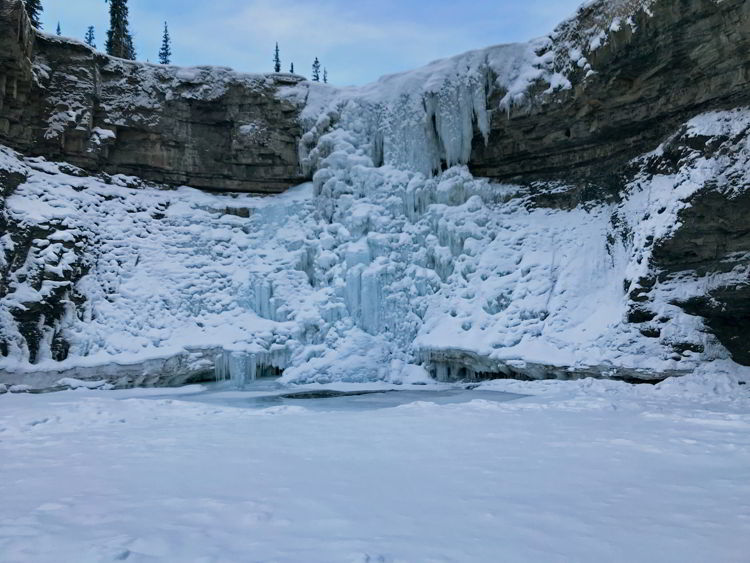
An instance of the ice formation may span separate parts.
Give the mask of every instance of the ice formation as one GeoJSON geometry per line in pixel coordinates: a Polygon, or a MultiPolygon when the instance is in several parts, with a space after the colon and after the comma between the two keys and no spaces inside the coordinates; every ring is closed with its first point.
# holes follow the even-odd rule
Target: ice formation
{"type": "MultiPolygon", "coordinates": [[[[476,51],[408,73],[389,76],[368,87],[343,90],[308,83],[284,89],[280,95],[306,99],[301,156],[314,181],[275,198],[208,194],[185,188],[173,192],[145,186],[130,178],[85,178],[66,167],[1,151],[4,166],[18,168],[29,177],[6,202],[7,212],[21,225],[55,223],[59,230],[36,244],[2,302],[1,332],[10,336],[10,352],[0,363],[6,373],[73,370],[86,366],[129,365],[173,357],[241,385],[248,379],[283,372],[287,381],[416,381],[431,375],[439,379],[476,378],[488,373],[528,377],[686,373],[705,360],[726,359],[728,354],[702,327],[701,319],[687,315],[664,296],[660,308],[674,320],[659,338],[647,338],[626,321],[628,286],[648,263],[643,240],[669,230],[686,197],[702,186],[707,174],[727,166],[725,161],[698,161],[678,174],[635,177],[621,203],[593,203],[570,210],[536,207],[527,188],[472,177],[466,166],[475,134],[488,134],[490,111],[522,111],[532,85],[545,84],[549,92],[570,87],[566,70],[586,68],[585,52],[602,44],[601,30],[629,23],[617,19],[622,2],[612,2],[608,19],[573,37],[565,23],[552,38],[476,51]],[[34,365],[7,310],[43,298],[24,281],[32,268],[66,268],[74,252],[66,239],[86,248],[87,272],[75,290],[86,298],[46,334],[34,365]],[[50,343],[61,332],[71,344],[66,360],[51,359],[50,343]],[[675,355],[669,342],[694,340],[704,352],[675,355]],[[500,106],[487,110],[489,90],[502,92],[500,106]],[[666,210],[644,221],[642,216],[656,205],[666,210]]],[[[750,110],[702,115],[688,125],[698,132],[750,121],[750,110]]],[[[670,291],[667,283],[655,295],[670,291]]]]}

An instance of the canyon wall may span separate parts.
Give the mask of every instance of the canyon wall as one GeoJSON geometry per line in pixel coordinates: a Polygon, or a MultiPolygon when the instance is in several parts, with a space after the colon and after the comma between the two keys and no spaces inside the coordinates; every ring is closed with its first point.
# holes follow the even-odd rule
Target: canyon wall
{"type": "MultiPolygon", "coordinates": [[[[720,133],[715,137],[684,135],[683,124],[700,113],[750,106],[750,4],[744,0],[660,0],[642,3],[580,49],[585,63],[566,72],[572,86],[550,94],[541,94],[549,85],[541,81],[523,104],[491,113],[489,136],[475,132],[469,168],[476,175],[537,186],[535,199],[539,205],[572,206],[591,200],[619,201],[626,183],[634,178],[633,159],[650,151],[678,131],[663,153],[650,158],[650,174],[675,173],[699,157],[709,160],[721,155],[728,161],[742,161],[746,132],[720,133]],[[569,184],[568,189],[550,194],[545,179],[569,184]]],[[[654,287],[665,280],[683,277],[705,280],[706,294],[673,300],[688,312],[702,317],[737,361],[750,366],[750,339],[745,331],[750,319],[750,235],[747,218],[750,214],[747,177],[738,170],[729,175],[720,170],[702,179],[703,186],[687,199],[677,221],[677,228],[662,240],[649,241],[655,245],[648,276],[641,280],[631,280],[629,322],[644,325],[644,332],[652,332],[658,312],[648,309],[654,287]]],[[[595,23],[606,3],[596,2],[580,9],[577,17],[561,25],[556,32],[556,65],[560,70],[566,65],[559,60],[560,43],[569,42],[580,47],[582,31],[595,23]]],[[[489,108],[497,108],[506,91],[492,88],[488,94],[489,108]]]]}
{"type": "Polygon", "coordinates": [[[93,172],[123,173],[162,184],[187,185],[208,190],[277,193],[305,180],[298,162],[297,144],[302,133],[298,118],[302,108],[299,102],[279,96],[280,89],[300,83],[303,78],[288,74],[246,75],[222,68],[206,67],[189,69],[132,62],[109,57],[73,40],[38,33],[30,27],[20,0],[0,0],[0,142],[24,153],[68,162],[93,172]]]}
{"type": "Polygon", "coordinates": [[[600,0],[588,3],[546,39],[478,50],[360,88],[339,90],[311,85],[290,74],[244,75],[220,68],[180,68],[123,61],[102,55],[77,42],[33,32],[17,0],[0,0],[0,143],[18,151],[0,148],[0,377],[15,382],[52,369],[92,377],[108,365],[120,385],[182,381],[212,373],[239,379],[282,370],[293,381],[400,379],[418,362],[437,379],[610,377],[651,381],[686,374],[714,360],[750,364],[750,229],[746,226],[750,208],[750,8],[741,0],[600,0]],[[313,185],[270,198],[169,189],[182,184],[206,191],[278,193],[309,178],[313,185]]]}
{"type": "MultiPolygon", "coordinates": [[[[557,58],[554,65],[571,81],[571,87],[541,96],[550,85],[540,81],[522,103],[510,108],[492,110],[489,137],[476,133],[469,167],[475,175],[506,181],[551,180],[593,185],[612,194],[622,186],[622,170],[629,160],[653,149],[678,127],[697,114],[708,110],[732,108],[750,103],[750,6],[746,0],[658,0],[647,2],[622,2],[624,13],[593,38],[583,37],[589,26],[602,25],[599,19],[607,2],[596,2],[582,8],[575,19],[567,21],[556,30],[555,43],[544,49],[557,58]],[[569,65],[579,57],[580,64],[569,65]]],[[[492,87],[489,96],[488,108],[497,108],[506,91],[492,87]]]]}

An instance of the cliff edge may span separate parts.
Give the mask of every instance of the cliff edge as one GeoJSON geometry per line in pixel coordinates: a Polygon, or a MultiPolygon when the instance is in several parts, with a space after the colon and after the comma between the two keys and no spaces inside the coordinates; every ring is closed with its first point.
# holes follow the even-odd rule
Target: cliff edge
{"type": "Polygon", "coordinates": [[[123,173],[167,185],[188,185],[209,190],[276,193],[305,180],[299,165],[297,146],[302,133],[299,117],[302,107],[295,99],[286,98],[279,92],[302,81],[301,77],[287,74],[247,75],[216,67],[182,68],[127,61],[110,57],[74,40],[44,34],[31,27],[20,0],[0,0],[0,142],[25,154],[68,162],[92,172],[123,173]]]}

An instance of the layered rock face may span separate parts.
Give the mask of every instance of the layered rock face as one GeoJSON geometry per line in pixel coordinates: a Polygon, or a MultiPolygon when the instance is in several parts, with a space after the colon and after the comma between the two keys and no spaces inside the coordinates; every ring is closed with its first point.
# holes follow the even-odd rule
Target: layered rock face
{"type": "Polygon", "coordinates": [[[185,185],[211,190],[277,193],[304,180],[298,161],[297,143],[302,133],[299,122],[300,104],[279,94],[282,89],[299,83],[301,78],[289,75],[244,75],[220,68],[183,69],[123,61],[100,54],[80,43],[36,33],[30,26],[19,0],[1,0],[0,11],[0,92],[4,101],[0,106],[0,142],[24,153],[65,161],[95,172],[124,173],[162,184],[185,185]]]}
{"type": "Polygon", "coordinates": [[[32,73],[31,66],[35,36],[35,32],[31,26],[22,3],[18,1],[2,0],[0,4],[0,138],[4,144],[16,140],[22,144],[26,135],[22,121],[31,104],[30,95],[32,73]]]}
{"type": "MultiPolygon", "coordinates": [[[[577,17],[561,25],[556,32],[555,42],[539,54],[556,56],[555,67],[567,76],[573,86],[550,95],[531,95],[516,107],[492,112],[488,139],[479,133],[474,137],[470,167],[475,175],[506,181],[552,180],[594,184],[611,195],[621,188],[623,167],[631,159],[653,149],[670,133],[698,113],[713,109],[723,109],[750,104],[750,4],[743,0],[660,0],[656,1],[611,2],[614,8],[608,8],[607,2],[597,2],[581,9],[577,17]],[[590,38],[584,36],[589,26],[612,24],[590,38]],[[612,13],[607,21],[603,18],[607,10],[618,10],[623,14],[612,13]],[[565,68],[581,56],[581,65],[565,68]]],[[[507,92],[494,87],[489,94],[489,108],[496,108],[507,92]]],[[[549,84],[539,83],[535,88],[537,94],[548,88],[549,84]]]]}

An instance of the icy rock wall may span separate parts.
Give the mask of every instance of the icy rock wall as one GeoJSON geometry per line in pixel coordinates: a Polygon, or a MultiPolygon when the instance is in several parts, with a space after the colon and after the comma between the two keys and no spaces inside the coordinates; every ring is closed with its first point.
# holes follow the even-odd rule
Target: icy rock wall
{"type": "MultiPolygon", "coordinates": [[[[668,54],[628,58],[629,51],[665,50],[673,43],[690,63],[711,69],[722,61],[742,59],[741,52],[727,52],[725,43],[710,46],[700,58],[690,54],[692,44],[731,13],[732,31],[743,46],[747,41],[747,10],[743,3],[704,1],[687,4],[665,1],[589,2],[549,37],[521,45],[498,46],[438,62],[414,72],[386,77],[372,86],[338,94],[302,139],[302,162],[314,175],[317,210],[336,232],[349,234],[342,274],[347,310],[357,328],[371,335],[382,335],[408,356],[459,369],[465,351],[492,361],[473,369],[473,373],[534,373],[533,377],[586,373],[638,379],[688,371],[701,359],[727,356],[699,319],[690,315],[665,293],[655,299],[657,312],[643,313],[641,281],[651,285],[659,265],[648,254],[653,241],[669,239],[673,233],[653,228],[650,194],[644,203],[638,162],[627,168],[628,158],[653,147],[707,105],[736,104],[747,75],[732,74],[706,88],[696,86],[699,77],[690,78],[692,91],[680,99],[667,95],[670,117],[661,119],[639,109],[638,101],[691,76],[664,77],[643,63],[668,54]],[[534,179],[541,168],[559,170],[586,159],[595,175],[554,173],[563,181],[520,187],[490,185],[453,166],[467,163],[477,170],[476,147],[502,148],[501,161],[515,165],[515,147],[526,147],[527,132],[532,145],[539,134],[543,142],[518,171],[522,179],[534,179]],[[638,138],[613,137],[592,95],[616,105],[626,123],[619,129],[627,136],[638,129],[638,138]],[[622,73],[642,74],[650,86],[629,89],[622,73]],[[593,120],[588,137],[578,138],[579,119],[593,120]],[[494,218],[472,222],[469,218],[487,206],[494,218]],[[548,160],[543,147],[562,145],[548,160]],[[546,205],[570,210],[564,213],[544,209],[546,205]],[[557,121],[558,135],[545,119],[557,121]],[[588,186],[594,176],[604,183],[588,186]],[[526,230],[530,223],[540,232],[526,230]]],[[[669,194],[672,177],[654,179],[645,193],[662,193],[675,222],[690,195],[707,188],[705,177],[669,194]]],[[[325,262],[335,273],[334,248],[327,247],[325,262]]],[[[695,162],[686,159],[684,166],[691,171],[695,162]]]]}
{"type": "MultiPolygon", "coordinates": [[[[553,38],[522,45],[500,46],[435,63],[420,71],[384,78],[375,86],[337,95],[303,138],[303,162],[314,171],[315,204],[320,218],[329,223],[330,242],[308,254],[320,258],[325,277],[314,283],[331,283],[343,297],[351,322],[363,333],[386,339],[396,357],[430,362],[444,372],[567,377],[582,374],[647,379],[688,372],[700,361],[728,356],[727,352],[707,330],[700,318],[690,316],[670,292],[654,281],[660,266],[650,253],[656,241],[670,240],[689,199],[710,187],[710,180],[699,172],[707,161],[717,171],[729,165],[712,153],[678,160],[692,180],[685,183],[670,175],[653,177],[653,155],[632,162],[605,191],[564,182],[540,183],[528,186],[499,185],[475,178],[459,165],[439,173],[440,169],[468,162],[467,135],[486,135],[489,114],[478,101],[484,95],[499,102],[493,113],[531,106],[551,97],[568,95],[573,80],[596,75],[584,53],[593,56],[627,30],[630,37],[643,30],[638,26],[665,9],[666,2],[612,2],[604,12],[592,12],[601,2],[583,7],[573,25],[562,25],[553,38]],[[655,286],[652,311],[643,313],[643,294],[655,286]],[[466,355],[482,358],[476,367],[467,367],[466,355]],[[624,16],[638,12],[640,20],[624,16]]],[[[707,136],[717,135],[714,121],[728,118],[718,114],[688,122],[691,129],[707,127],[707,136]]],[[[674,158],[662,146],[656,160],[674,158]]],[[[717,3],[701,3],[701,9],[717,11],[717,3]]],[[[735,149],[733,157],[744,163],[744,153],[735,149]]],[[[309,371],[305,377],[326,377],[309,371]]]]}
{"type": "Polygon", "coordinates": [[[305,233],[314,231],[308,186],[271,200],[238,195],[212,195],[189,189],[171,190],[152,188],[133,177],[88,176],[81,169],[21,156],[4,148],[0,153],[3,187],[11,185],[5,176],[18,178],[3,204],[2,218],[7,230],[1,238],[3,281],[0,291],[0,378],[24,379],[46,371],[96,375],[97,370],[121,384],[159,381],[152,371],[172,358],[185,358],[163,371],[162,380],[176,382],[214,372],[218,350],[254,352],[259,362],[257,371],[284,367],[286,359],[275,352],[290,341],[316,342],[315,319],[299,319],[309,295],[309,276],[298,267],[303,263],[305,233]],[[267,281],[269,271],[281,273],[272,296],[267,281]],[[123,378],[117,380],[112,366],[119,366],[123,378]],[[139,364],[147,377],[139,376],[139,364]]]}
{"type": "MultiPolygon", "coordinates": [[[[287,381],[415,381],[432,375],[440,379],[491,377],[577,377],[585,375],[643,379],[686,373],[707,360],[728,358],[728,351],[687,306],[709,307],[696,301],[713,265],[697,270],[675,268],[659,249],[669,249],[696,197],[705,192],[722,194],[730,178],[740,199],[745,188],[736,171],[746,165],[746,128],[728,129],[727,123],[746,121],[747,111],[708,114],[681,127],[658,149],[632,161],[616,197],[579,197],[585,187],[560,181],[523,185],[494,183],[470,174],[472,140],[491,138],[493,122],[573,90],[577,74],[594,70],[584,53],[605,48],[621,28],[636,31],[634,21],[617,21],[633,3],[615,2],[607,16],[528,44],[499,46],[437,62],[419,71],[386,77],[372,86],[348,90],[305,84],[280,89],[278,96],[294,107],[304,106],[299,159],[313,183],[269,199],[154,189],[131,177],[88,177],[80,170],[6,152],[5,161],[27,177],[5,204],[9,218],[27,232],[58,217],[73,234],[72,253],[88,268],[80,279],[71,280],[80,301],[66,300],[66,314],[54,316],[53,331],[68,348],[53,359],[51,343],[43,339],[37,358],[23,348],[22,311],[33,310],[36,322],[46,327],[45,304],[58,303],[19,270],[2,300],[4,342],[20,342],[0,360],[1,376],[100,365],[128,365],[180,356],[189,367],[238,384],[283,370],[287,381]]],[[[716,295],[742,275],[724,264],[716,295]]]]}
{"type": "Polygon", "coordinates": [[[306,170],[318,171],[320,158],[327,158],[333,149],[332,140],[320,138],[333,127],[342,131],[342,141],[357,143],[368,148],[361,154],[369,159],[365,164],[389,165],[430,175],[455,165],[468,164],[472,150],[472,142],[478,134],[486,140],[489,133],[490,115],[487,104],[489,92],[502,92],[504,97],[498,109],[508,109],[515,103],[521,102],[532,84],[543,80],[551,92],[570,86],[569,82],[555,70],[553,57],[544,50],[552,43],[548,37],[526,44],[504,45],[471,52],[449,59],[437,61],[419,70],[388,76],[369,86],[335,92],[310,91],[311,96],[327,99],[328,105],[317,101],[311,102],[318,112],[303,112],[302,121],[309,129],[301,140],[301,161],[306,170]]]}
{"type": "MultiPolygon", "coordinates": [[[[87,177],[80,170],[4,151],[3,163],[19,180],[5,202],[4,216],[13,227],[3,242],[8,272],[2,300],[4,356],[0,361],[0,377],[14,384],[46,370],[80,374],[97,367],[120,384],[160,381],[152,368],[171,358],[183,358],[165,373],[164,382],[208,372],[237,384],[282,371],[288,381],[414,381],[428,376],[421,364],[439,378],[606,376],[649,380],[687,372],[706,360],[729,357],[727,352],[705,328],[700,317],[687,315],[677,300],[701,296],[707,280],[700,272],[679,271],[669,276],[658,271],[663,255],[653,251],[680,232],[680,219],[698,193],[718,193],[711,181],[730,178],[735,199],[745,193],[744,171],[747,161],[747,110],[703,115],[654,152],[633,163],[634,172],[622,199],[561,208],[542,205],[546,197],[575,187],[557,184],[531,188],[476,179],[461,165],[434,176],[371,162],[369,137],[334,127],[319,139],[328,149],[313,183],[272,198],[207,194],[191,190],[159,190],[128,177],[87,177]],[[62,279],[27,275],[31,265],[35,271],[83,273],[65,283],[80,299],[59,299],[43,290],[45,282],[61,288],[62,279]],[[83,269],[58,269],[62,253],[18,252],[27,247],[56,249],[56,238],[69,240],[67,251],[83,269]],[[54,337],[39,338],[36,357],[31,355],[23,325],[28,315],[54,337]],[[149,365],[147,377],[139,376],[138,365],[149,365]],[[694,149],[698,139],[707,149],[694,149]]],[[[734,287],[741,281],[744,261],[737,262],[737,248],[729,247],[735,266],[725,266],[719,287],[734,287]]]]}
{"type": "MultiPolygon", "coordinates": [[[[603,0],[583,3],[576,16],[557,27],[543,56],[553,58],[549,64],[569,81],[571,88],[563,88],[544,96],[537,95],[548,88],[547,83],[537,83],[508,111],[492,111],[488,135],[475,135],[470,165],[473,174],[501,181],[559,181],[596,186],[588,192],[615,196],[623,187],[623,173],[628,161],[654,149],[670,134],[693,117],[710,109],[723,110],[750,104],[750,79],[747,54],[750,49],[750,4],[744,0],[677,0],[617,1],[603,0]]],[[[507,103],[507,93],[498,89],[489,93],[489,107],[493,109],[507,103]]]]}

